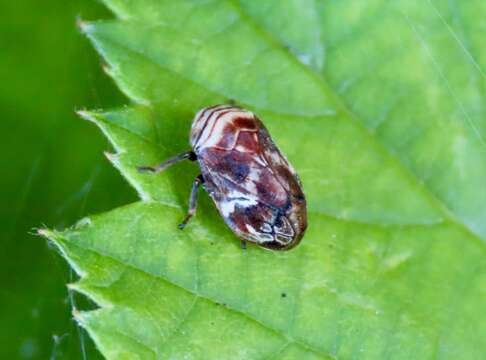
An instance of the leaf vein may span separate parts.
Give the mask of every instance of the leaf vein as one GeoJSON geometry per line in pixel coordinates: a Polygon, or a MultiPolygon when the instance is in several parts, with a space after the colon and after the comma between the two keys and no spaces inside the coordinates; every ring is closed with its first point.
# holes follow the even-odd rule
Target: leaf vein
{"type": "MultiPolygon", "coordinates": [[[[79,248],[85,251],[89,251],[99,256],[107,258],[114,262],[118,263],[146,275],[146,276],[155,278],[170,284],[194,296],[205,300],[216,305],[218,302],[209,296],[197,293],[192,289],[186,287],[173,281],[169,278],[161,274],[154,274],[134,264],[128,263],[114,255],[105,253],[99,249],[89,246],[83,244],[79,244],[61,236],[61,238],[72,246],[79,248]]],[[[279,329],[273,327],[255,318],[249,314],[226,304],[225,307],[228,311],[233,312],[247,318],[272,332],[293,343],[322,356],[330,356],[321,349],[316,348],[312,345],[294,338],[289,335],[285,334],[279,329]]],[[[54,237],[52,239],[59,247],[63,247],[62,242],[54,237]]],[[[64,252],[62,252],[63,256],[66,256],[64,252]]]]}

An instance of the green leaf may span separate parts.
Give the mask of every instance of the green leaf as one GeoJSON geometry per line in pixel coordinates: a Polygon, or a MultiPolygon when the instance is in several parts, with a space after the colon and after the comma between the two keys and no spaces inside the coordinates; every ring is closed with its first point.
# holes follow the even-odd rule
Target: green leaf
{"type": "Polygon", "coordinates": [[[373,358],[479,358],[485,353],[486,239],[486,119],[484,109],[486,51],[481,45],[485,30],[482,20],[486,5],[479,1],[325,1],[222,1],[104,0],[119,19],[82,24],[83,29],[107,63],[107,71],[134,104],[131,108],[105,112],[81,112],[82,116],[96,123],[111,141],[117,153],[107,156],[139,193],[142,201],[82,221],[64,232],[41,231],[55,242],[82,279],[72,286],[101,305],[98,311],[76,313],[77,320],[87,329],[106,358],[373,358]],[[251,246],[244,252],[205,194],[201,194],[198,215],[182,233],[176,227],[184,215],[191,181],[198,173],[195,164],[181,164],[155,176],[136,173],[136,166],[155,163],[188,148],[188,131],[195,112],[201,107],[233,100],[259,114],[302,178],[308,201],[310,227],[300,246],[289,252],[272,252],[251,246]]]}

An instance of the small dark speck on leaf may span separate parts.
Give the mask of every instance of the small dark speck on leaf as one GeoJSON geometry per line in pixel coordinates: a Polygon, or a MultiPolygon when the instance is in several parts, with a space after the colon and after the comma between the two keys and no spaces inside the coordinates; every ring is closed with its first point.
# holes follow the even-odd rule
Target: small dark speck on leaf
{"type": "Polygon", "coordinates": [[[284,298],[288,295],[285,293],[281,293],[281,297],[284,298]]]}

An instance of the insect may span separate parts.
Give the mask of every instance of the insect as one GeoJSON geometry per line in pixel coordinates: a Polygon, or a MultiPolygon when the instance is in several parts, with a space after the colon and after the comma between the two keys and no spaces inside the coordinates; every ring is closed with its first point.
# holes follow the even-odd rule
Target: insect
{"type": "Polygon", "coordinates": [[[144,166],[137,168],[141,172],[159,172],[171,165],[185,159],[198,162],[202,173],[196,177],[193,183],[189,203],[188,214],[178,228],[183,229],[196,211],[197,192],[200,185],[209,193],[225,222],[242,241],[243,246],[249,241],[267,249],[286,250],[296,246],[302,238],[307,226],[306,201],[298,175],[274,143],[262,122],[251,112],[232,105],[218,105],[201,109],[194,118],[190,134],[190,142],[192,149],[167,160],[155,166],[144,166]]]}

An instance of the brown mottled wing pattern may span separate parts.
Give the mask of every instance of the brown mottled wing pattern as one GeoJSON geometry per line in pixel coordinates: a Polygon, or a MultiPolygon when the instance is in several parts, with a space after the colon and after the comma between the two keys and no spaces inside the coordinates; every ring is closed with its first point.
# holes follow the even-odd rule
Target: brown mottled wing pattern
{"type": "MultiPolygon", "coordinates": [[[[226,222],[240,237],[255,242],[264,247],[278,249],[286,249],[295,246],[300,240],[306,227],[306,216],[305,201],[298,178],[289,164],[272,141],[267,131],[261,122],[255,118],[251,119],[246,118],[239,120],[247,122],[243,127],[251,129],[237,132],[237,138],[232,149],[217,146],[203,149],[197,154],[206,188],[226,222]],[[253,121],[255,126],[248,126],[248,120],[253,121]]],[[[233,133],[235,126],[239,129],[238,118],[233,123],[228,125],[233,133]]],[[[227,142],[223,137],[222,142],[227,142]]]]}
{"type": "Polygon", "coordinates": [[[286,212],[286,215],[295,231],[296,242],[293,246],[297,245],[304,233],[307,227],[307,213],[305,196],[302,188],[302,184],[298,175],[295,171],[292,166],[274,143],[271,138],[266,128],[260,120],[256,118],[260,125],[260,129],[258,133],[259,141],[261,145],[262,152],[272,171],[278,181],[285,189],[288,195],[288,199],[291,204],[286,212]]]}

